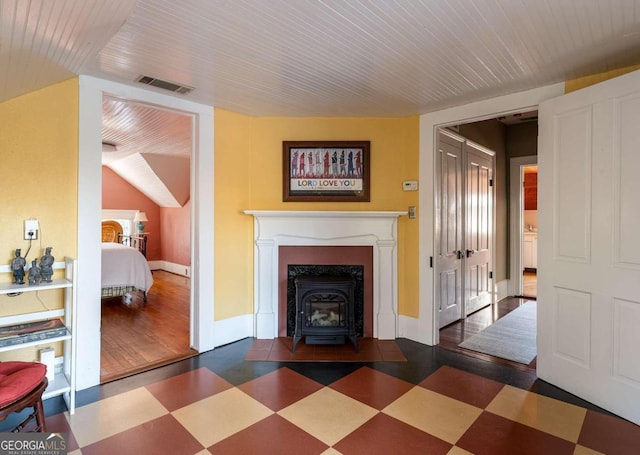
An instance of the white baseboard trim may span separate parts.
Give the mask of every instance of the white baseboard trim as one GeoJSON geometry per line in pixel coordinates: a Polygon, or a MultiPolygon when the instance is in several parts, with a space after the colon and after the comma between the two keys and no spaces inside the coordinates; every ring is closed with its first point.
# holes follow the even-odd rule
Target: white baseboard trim
{"type": "Polygon", "coordinates": [[[179,275],[187,277],[191,276],[190,266],[168,262],[169,261],[156,260],[158,261],[148,261],[151,270],[162,270],[179,275]]]}
{"type": "Polygon", "coordinates": [[[253,322],[254,314],[248,314],[217,321],[215,321],[214,346],[216,347],[231,343],[249,337],[253,337],[253,322]]]}
{"type": "Polygon", "coordinates": [[[496,283],[495,287],[496,293],[496,303],[505,298],[509,296],[509,280],[506,279],[496,283]]]}
{"type": "Polygon", "coordinates": [[[425,336],[425,331],[420,329],[420,319],[402,315],[398,315],[398,336],[401,338],[406,338],[413,341],[424,344],[429,345],[433,344],[425,336]]]}

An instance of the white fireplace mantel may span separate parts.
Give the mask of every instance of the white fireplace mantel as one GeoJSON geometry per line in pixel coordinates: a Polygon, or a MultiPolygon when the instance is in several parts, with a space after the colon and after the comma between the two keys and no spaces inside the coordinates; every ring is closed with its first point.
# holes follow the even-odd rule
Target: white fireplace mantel
{"type": "Polygon", "coordinates": [[[398,331],[397,302],[397,218],[408,213],[399,211],[289,211],[247,210],[243,213],[254,216],[254,336],[260,339],[274,339],[278,332],[278,246],[285,245],[325,246],[373,246],[373,334],[376,339],[396,339],[398,331]]]}

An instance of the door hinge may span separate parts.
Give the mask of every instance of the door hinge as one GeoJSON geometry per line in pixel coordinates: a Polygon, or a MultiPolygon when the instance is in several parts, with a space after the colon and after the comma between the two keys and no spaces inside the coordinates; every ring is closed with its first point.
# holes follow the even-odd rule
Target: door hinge
{"type": "Polygon", "coordinates": [[[493,273],[491,270],[489,273],[489,278],[492,279],[493,279],[493,273]]]}
{"type": "Polygon", "coordinates": [[[433,268],[433,256],[430,256],[430,268],[433,268]]]}
{"type": "Polygon", "coordinates": [[[493,187],[493,179],[489,179],[489,186],[492,187],[493,187]]]}

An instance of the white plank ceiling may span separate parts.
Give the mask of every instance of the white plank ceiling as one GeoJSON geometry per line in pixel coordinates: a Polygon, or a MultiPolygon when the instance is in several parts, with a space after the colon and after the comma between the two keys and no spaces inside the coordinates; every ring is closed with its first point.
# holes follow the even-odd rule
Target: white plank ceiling
{"type": "Polygon", "coordinates": [[[195,88],[185,98],[248,115],[271,116],[404,116],[424,113],[640,63],[640,0],[184,0],[0,0],[0,102],[79,74],[85,74],[134,85],[141,74],[195,88]]]}

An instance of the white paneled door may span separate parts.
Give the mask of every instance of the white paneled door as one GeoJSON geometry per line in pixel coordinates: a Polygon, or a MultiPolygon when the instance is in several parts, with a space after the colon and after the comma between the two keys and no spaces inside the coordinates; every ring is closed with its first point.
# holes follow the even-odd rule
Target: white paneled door
{"type": "Polygon", "coordinates": [[[464,140],[441,132],[438,136],[437,176],[436,231],[437,235],[436,248],[437,295],[438,303],[439,327],[443,327],[462,318],[463,310],[463,270],[462,266],[463,252],[463,182],[462,177],[464,140]]]}
{"type": "Polygon", "coordinates": [[[436,256],[437,294],[439,326],[441,328],[492,302],[491,284],[492,236],[493,214],[493,193],[491,183],[493,168],[493,154],[452,133],[442,130],[438,136],[436,211],[436,256]]]}
{"type": "Polygon", "coordinates": [[[640,239],[640,186],[637,178],[640,160],[640,71],[541,103],[539,113],[539,218],[538,341],[537,376],[635,423],[640,424],[640,239]]]}
{"type": "Polygon", "coordinates": [[[466,142],[464,147],[466,168],[465,217],[465,283],[465,317],[492,302],[491,283],[493,207],[493,193],[492,189],[493,173],[493,153],[482,149],[476,145],[466,142]]]}

